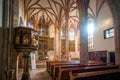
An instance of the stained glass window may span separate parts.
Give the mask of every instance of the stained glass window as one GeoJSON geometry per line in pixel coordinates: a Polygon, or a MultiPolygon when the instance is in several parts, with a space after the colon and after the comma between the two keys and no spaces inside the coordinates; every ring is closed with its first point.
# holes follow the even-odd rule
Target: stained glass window
{"type": "Polygon", "coordinates": [[[88,22],[88,50],[93,50],[93,38],[94,26],[94,20],[90,18],[88,22]]]}
{"type": "Polygon", "coordinates": [[[65,39],[65,29],[63,27],[61,30],[61,39],[65,39]]]}
{"type": "Polygon", "coordinates": [[[72,28],[70,28],[69,36],[69,40],[74,40],[75,34],[74,33],[74,29],[72,28]]]}

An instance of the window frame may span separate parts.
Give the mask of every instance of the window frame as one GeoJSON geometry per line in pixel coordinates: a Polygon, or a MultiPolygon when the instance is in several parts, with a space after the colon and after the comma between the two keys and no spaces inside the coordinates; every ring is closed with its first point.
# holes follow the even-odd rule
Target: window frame
{"type": "Polygon", "coordinates": [[[111,28],[104,30],[104,39],[107,39],[115,37],[114,36],[114,27],[111,27],[111,28]],[[112,33],[110,31],[112,30],[113,28],[113,33],[112,31],[113,35],[109,35],[112,33]],[[107,38],[107,33],[106,33],[107,31],[109,36],[107,38]]]}

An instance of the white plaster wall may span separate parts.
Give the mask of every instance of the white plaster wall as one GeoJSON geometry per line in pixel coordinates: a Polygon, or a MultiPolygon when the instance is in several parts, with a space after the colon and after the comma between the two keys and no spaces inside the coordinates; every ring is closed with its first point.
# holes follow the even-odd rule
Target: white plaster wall
{"type": "Polygon", "coordinates": [[[49,28],[49,35],[51,38],[55,37],[55,30],[54,25],[51,25],[49,28]]]}
{"type": "Polygon", "coordinates": [[[94,46],[94,51],[100,50],[104,50],[113,51],[115,50],[114,45],[114,38],[104,39],[104,31],[105,29],[109,29],[109,28],[113,27],[113,20],[112,15],[108,6],[107,3],[105,3],[102,8],[99,14],[97,21],[97,26],[95,27],[94,36],[94,44],[93,42],[94,46]]]}
{"type": "Polygon", "coordinates": [[[2,27],[2,17],[3,9],[2,11],[3,7],[3,3],[2,5],[3,1],[4,0],[0,0],[0,27],[2,27]]]}

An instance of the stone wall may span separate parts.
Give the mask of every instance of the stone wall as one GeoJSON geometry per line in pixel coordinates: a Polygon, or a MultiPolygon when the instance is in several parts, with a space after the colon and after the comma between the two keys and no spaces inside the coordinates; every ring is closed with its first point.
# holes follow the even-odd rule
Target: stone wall
{"type": "MultiPolygon", "coordinates": [[[[19,10],[18,12],[19,6],[19,0],[4,0],[3,9],[4,9],[3,14],[2,24],[2,28],[0,30],[0,37],[1,35],[0,42],[0,50],[1,48],[0,52],[1,50],[0,55],[0,62],[1,60],[0,65],[0,80],[6,80],[11,79],[11,77],[7,77],[7,74],[6,73],[10,74],[8,73],[12,70],[10,69],[15,70],[16,68],[16,57],[17,59],[16,55],[17,55],[14,49],[13,42],[13,30],[14,26],[18,26],[18,18],[19,10]]],[[[16,78],[13,79],[16,80],[16,78]]],[[[14,75],[15,77],[15,74],[14,75]]]]}
{"type": "MultiPolygon", "coordinates": [[[[0,41],[0,59],[3,57],[1,57],[2,55],[2,28],[0,26],[0,38],[1,36],[0,41]]],[[[0,60],[0,71],[0,73],[2,69],[1,68],[1,64],[2,60],[0,60]]],[[[0,75],[1,76],[1,72],[0,75]]],[[[0,79],[1,80],[1,78],[0,79]]]]}
{"type": "Polygon", "coordinates": [[[19,0],[13,0],[13,3],[11,3],[12,5],[12,10],[11,8],[12,12],[11,16],[12,14],[11,20],[11,24],[12,22],[11,27],[11,53],[9,54],[11,54],[10,58],[11,56],[10,61],[10,68],[14,70],[15,72],[14,76],[14,80],[17,80],[16,70],[17,68],[16,69],[17,61],[17,57],[19,53],[16,52],[14,48],[14,41],[13,43],[14,39],[14,27],[17,27],[18,26],[19,16],[19,0]]]}

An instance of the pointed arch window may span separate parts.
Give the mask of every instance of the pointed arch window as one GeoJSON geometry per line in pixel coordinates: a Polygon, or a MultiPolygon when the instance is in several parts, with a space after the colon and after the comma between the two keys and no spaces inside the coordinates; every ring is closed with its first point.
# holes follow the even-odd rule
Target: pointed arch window
{"type": "Polygon", "coordinates": [[[75,32],[73,26],[71,29],[70,27],[69,34],[69,48],[70,50],[68,51],[72,52],[75,51],[75,32]]]}
{"type": "Polygon", "coordinates": [[[32,16],[28,21],[28,27],[33,29],[34,27],[34,17],[32,16]]]}
{"type": "Polygon", "coordinates": [[[33,22],[31,21],[28,23],[28,27],[33,28],[34,26],[33,27],[33,22]]]}
{"type": "Polygon", "coordinates": [[[88,21],[88,50],[93,50],[93,39],[94,27],[94,19],[93,18],[89,18],[88,21]]]}
{"type": "Polygon", "coordinates": [[[74,40],[75,36],[74,28],[70,28],[69,36],[69,40],[74,40]]]}
{"type": "Polygon", "coordinates": [[[66,28],[62,27],[61,32],[61,39],[65,39],[65,29],[66,28]]]}
{"type": "Polygon", "coordinates": [[[45,17],[43,16],[42,15],[39,21],[39,34],[42,36],[48,36],[48,27],[49,27],[47,23],[45,21],[45,17]]]}

